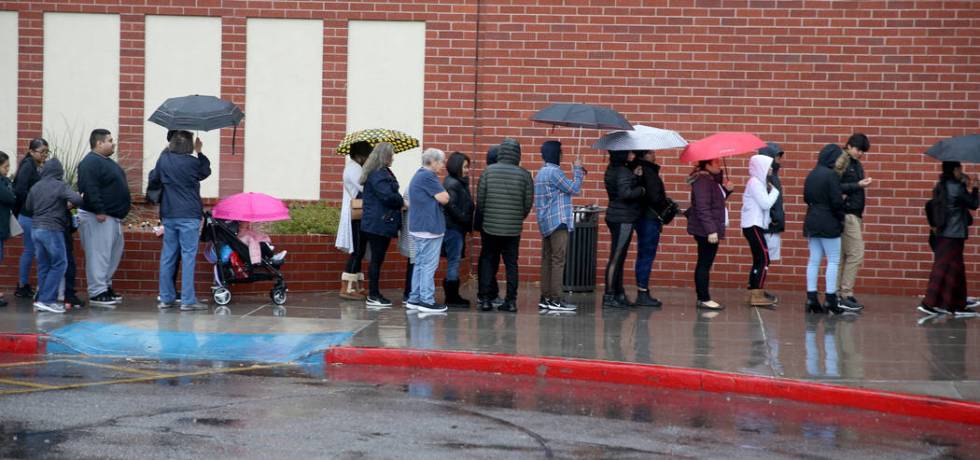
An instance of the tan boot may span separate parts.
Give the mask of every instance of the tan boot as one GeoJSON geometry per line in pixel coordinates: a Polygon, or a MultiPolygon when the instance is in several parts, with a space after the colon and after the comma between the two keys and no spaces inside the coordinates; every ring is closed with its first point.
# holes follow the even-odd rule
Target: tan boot
{"type": "Polygon", "coordinates": [[[364,284],[365,278],[363,273],[357,273],[357,282],[356,284],[358,293],[366,298],[367,294],[367,289],[365,289],[364,284]]]}
{"type": "Polygon", "coordinates": [[[357,274],[349,273],[342,273],[342,280],[339,294],[341,298],[351,300],[364,300],[365,296],[357,291],[357,283],[358,279],[357,274]]]}
{"type": "Polygon", "coordinates": [[[766,296],[764,290],[760,289],[753,289],[749,291],[750,293],[749,305],[756,307],[770,307],[774,306],[773,301],[766,296]]]}

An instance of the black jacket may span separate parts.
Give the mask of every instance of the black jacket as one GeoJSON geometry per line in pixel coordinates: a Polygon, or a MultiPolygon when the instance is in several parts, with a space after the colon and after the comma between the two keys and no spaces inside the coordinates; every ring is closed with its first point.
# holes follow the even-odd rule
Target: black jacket
{"type": "Polygon", "coordinates": [[[610,163],[604,174],[604,183],[609,202],[605,217],[607,223],[635,223],[643,213],[645,192],[639,177],[635,175],[628,165],[628,152],[610,152],[610,163]]]}
{"type": "Polygon", "coordinates": [[[865,189],[859,186],[857,183],[865,178],[865,173],[862,165],[859,160],[853,158],[849,158],[840,178],[841,190],[846,195],[844,205],[844,213],[856,215],[859,218],[863,218],[863,212],[865,208],[865,189]]]}
{"type": "Polygon", "coordinates": [[[804,233],[805,237],[826,238],[840,238],[843,229],[844,213],[844,202],[841,190],[839,177],[833,168],[838,158],[843,152],[838,145],[828,144],[820,152],[817,166],[808,174],[804,184],[804,199],[807,205],[807,211],[804,220],[804,233]]]}
{"type": "Polygon", "coordinates": [[[202,153],[196,157],[189,153],[176,153],[165,149],[157,160],[155,168],[149,173],[149,183],[162,184],[162,200],[160,204],[160,218],[188,218],[199,219],[203,217],[203,207],[200,192],[200,182],[211,176],[210,160],[202,153]]]}
{"type": "Polygon", "coordinates": [[[450,200],[443,208],[446,219],[446,227],[449,229],[454,229],[464,233],[472,232],[473,226],[474,205],[468,185],[468,178],[458,178],[452,175],[448,175],[444,180],[443,185],[450,196],[450,200]]]}
{"type": "Polygon", "coordinates": [[[654,163],[644,160],[637,160],[634,165],[643,167],[643,176],[639,179],[645,191],[643,202],[643,211],[642,215],[644,219],[657,219],[658,214],[664,211],[667,206],[667,197],[663,180],[659,174],[660,166],[654,163]]]}
{"type": "Polygon", "coordinates": [[[7,176],[0,176],[0,241],[7,240],[10,236],[10,218],[12,213],[12,209],[16,202],[16,198],[12,184],[7,176]]]}
{"type": "MultiPolygon", "coordinates": [[[[785,220],[784,197],[781,181],[779,176],[780,164],[774,162],[771,167],[772,171],[768,179],[774,188],[779,191],[779,196],[770,211],[771,222],[769,227],[764,231],[767,233],[780,233],[785,232],[785,220]]],[[[775,159],[779,152],[768,148],[759,149],[759,154],[771,157],[775,159]]]]}
{"type": "MultiPolygon", "coordinates": [[[[13,211],[15,215],[20,215],[28,194],[31,187],[41,179],[40,175],[39,168],[35,160],[28,153],[21,162],[18,167],[13,186],[14,192],[16,197],[16,201],[13,207],[13,211]]],[[[30,217],[29,213],[24,215],[30,217]]]]}
{"type": "Polygon", "coordinates": [[[973,220],[970,210],[977,210],[980,205],[980,194],[977,187],[968,192],[964,183],[953,179],[944,179],[938,186],[943,187],[939,189],[946,194],[944,201],[945,205],[945,223],[938,236],[949,238],[966,239],[968,235],[968,229],[973,220]]]}
{"type": "Polygon", "coordinates": [[[114,160],[93,152],[89,152],[78,165],[78,189],[83,195],[84,200],[81,209],[94,214],[105,214],[121,220],[127,216],[131,206],[131,197],[125,172],[114,160]]]}

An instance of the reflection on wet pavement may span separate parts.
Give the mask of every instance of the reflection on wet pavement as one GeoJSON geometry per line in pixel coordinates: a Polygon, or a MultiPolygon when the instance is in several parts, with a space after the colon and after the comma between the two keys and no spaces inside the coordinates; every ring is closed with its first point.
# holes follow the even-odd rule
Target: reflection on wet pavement
{"type": "MultiPolygon", "coordinates": [[[[248,315],[232,317],[241,329],[256,334],[275,327],[278,333],[314,333],[310,324],[325,320],[357,325],[349,342],[353,346],[425,348],[594,359],[657,364],[809,380],[980,401],[980,354],[969,351],[979,345],[980,320],[939,318],[919,325],[913,298],[861,296],[867,308],[861,317],[841,317],[803,314],[802,293],[779,293],[783,304],[774,310],[747,308],[738,303],[744,293],[739,290],[718,290],[716,297],[729,308],[720,312],[703,313],[695,311],[693,293],[678,289],[656,292],[665,304],[663,308],[601,309],[601,294],[571,295],[568,300],[580,306],[576,315],[540,315],[536,306],[538,291],[532,286],[522,286],[518,314],[451,309],[448,314],[428,317],[407,313],[402,307],[369,311],[361,303],[341,300],[333,294],[291,294],[287,318],[276,318],[266,298],[237,298],[234,310],[248,315]]],[[[114,322],[128,315],[128,322],[153,329],[153,322],[182,330],[217,321],[208,315],[185,315],[175,312],[157,313],[153,299],[130,299],[117,311],[84,310],[63,317],[31,313],[25,305],[15,304],[0,313],[0,332],[50,331],[80,321],[114,322]]]]}

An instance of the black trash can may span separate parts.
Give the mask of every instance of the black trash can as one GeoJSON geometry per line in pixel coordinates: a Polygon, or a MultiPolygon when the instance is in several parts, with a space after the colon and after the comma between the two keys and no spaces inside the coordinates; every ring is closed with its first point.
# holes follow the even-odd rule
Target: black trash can
{"type": "Polygon", "coordinates": [[[581,206],[575,208],[573,212],[574,222],[574,231],[569,235],[562,289],[567,292],[594,292],[596,285],[596,265],[599,230],[599,216],[603,209],[595,206],[581,206]]]}

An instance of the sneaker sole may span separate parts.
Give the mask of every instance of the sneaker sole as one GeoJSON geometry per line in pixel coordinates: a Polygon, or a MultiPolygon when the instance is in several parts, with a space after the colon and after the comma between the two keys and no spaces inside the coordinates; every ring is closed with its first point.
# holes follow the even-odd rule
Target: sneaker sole
{"type": "Polygon", "coordinates": [[[921,313],[932,316],[939,315],[940,313],[936,311],[928,309],[928,308],[922,306],[918,306],[916,309],[921,313]]]}
{"type": "Polygon", "coordinates": [[[577,308],[568,307],[564,307],[557,305],[550,305],[549,304],[548,309],[554,311],[562,311],[566,312],[575,311],[576,309],[577,308]]]}
{"type": "Polygon", "coordinates": [[[412,303],[408,302],[404,302],[404,307],[409,310],[419,310],[420,306],[417,304],[412,303]]]}
{"type": "Polygon", "coordinates": [[[35,311],[41,311],[46,312],[63,314],[66,311],[52,308],[52,307],[45,305],[34,304],[33,307],[35,311]]]}
{"type": "Polygon", "coordinates": [[[416,310],[421,313],[444,313],[448,310],[446,309],[432,309],[424,307],[420,307],[416,310]]]}
{"type": "Polygon", "coordinates": [[[392,303],[388,302],[389,303],[385,303],[376,301],[366,301],[366,306],[377,307],[388,307],[392,306],[392,303]]]}

